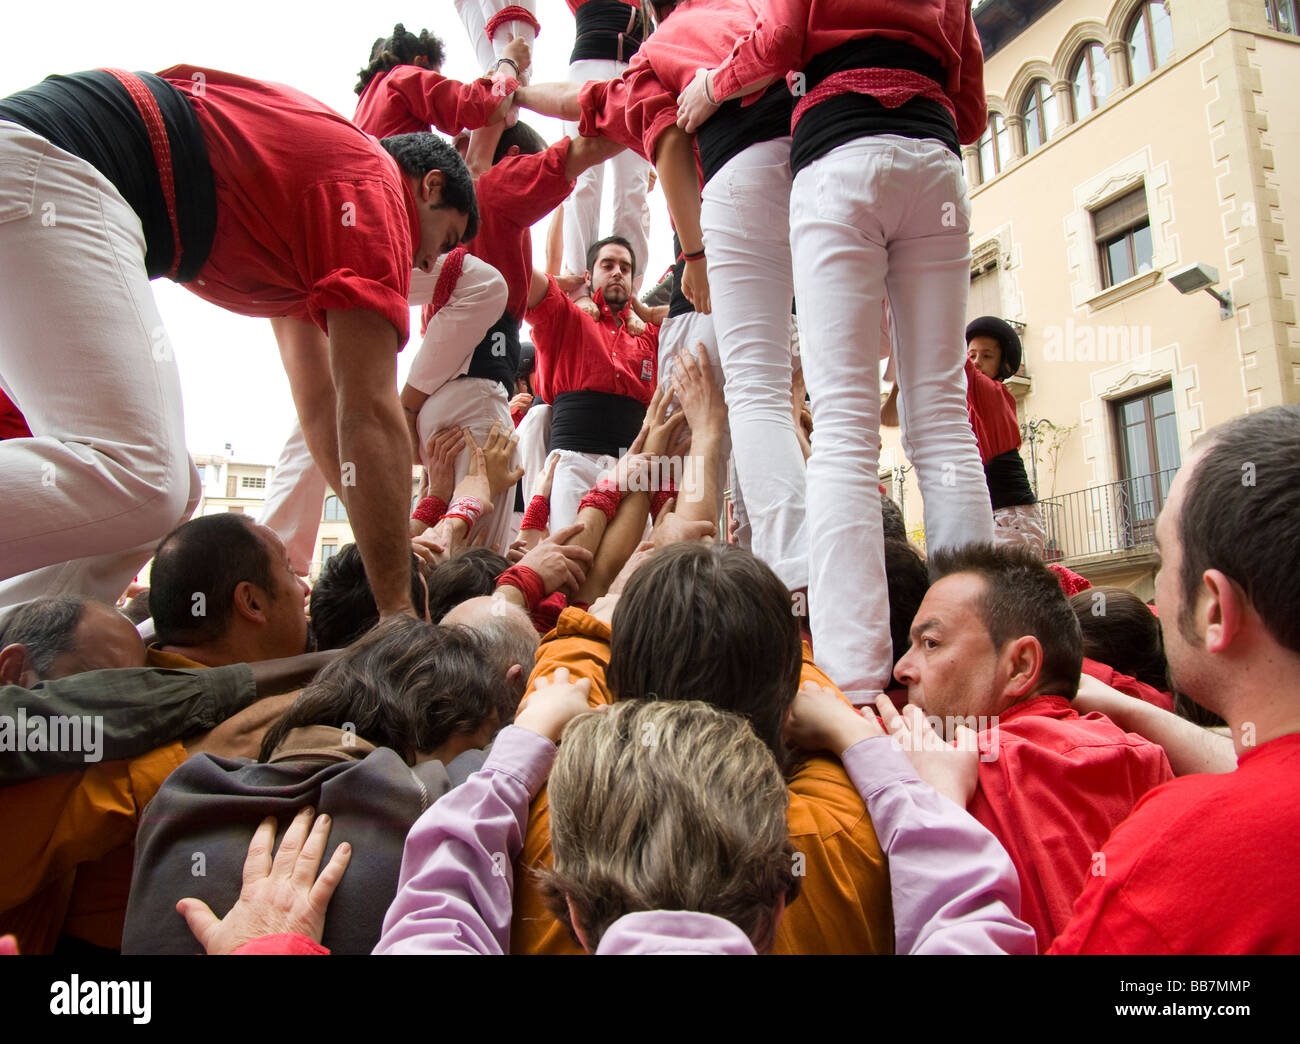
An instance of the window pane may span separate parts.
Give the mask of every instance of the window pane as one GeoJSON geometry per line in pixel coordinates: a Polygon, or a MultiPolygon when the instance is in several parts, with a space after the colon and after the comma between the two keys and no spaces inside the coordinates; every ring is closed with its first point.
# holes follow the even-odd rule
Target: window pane
{"type": "Polygon", "coordinates": [[[1143,402],[1141,399],[1124,404],[1122,408],[1122,421],[1126,426],[1136,424],[1141,424],[1145,423],[1145,410],[1143,402]]]}
{"type": "Polygon", "coordinates": [[[1010,161],[1012,156],[1011,144],[1003,116],[995,112],[992,118],[997,147],[999,170],[1005,170],[1010,161]]]}
{"type": "Polygon", "coordinates": [[[1050,140],[1060,126],[1061,120],[1056,97],[1051,91],[1046,81],[1039,81],[1039,89],[1042,99],[1042,107],[1045,119],[1045,125],[1044,140],[1050,140]]]}
{"type": "Polygon", "coordinates": [[[1157,468],[1161,471],[1178,467],[1180,463],[1180,455],[1178,444],[1176,417],[1172,413],[1157,419],[1155,424],[1156,434],[1157,468]]]}
{"type": "Polygon", "coordinates": [[[994,145],[991,124],[980,139],[978,145],[980,165],[980,176],[982,181],[987,180],[994,176],[997,172],[995,161],[994,145]]]}
{"type": "Polygon", "coordinates": [[[1043,143],[1040,124],[1038,100],[1041,81],[1030,88],[1023,112],[1026,153],[1032,151],[1043,143]]]}
{"type": "Polygon", "coordinates": [[[1090,80],[1086,53],[1080,60],[1073,79],[1073,93],[1076,118],[1081,118],[1094,110],[1093,93],[1090,88],[1090,80]]]}
{"type": "Polygon", "coordinates": [[[1164,64],[1172,52],[1173,48],[1173,34],[1172,23],[1166,6],[1163,0],[1157,0],[1147,5],[1151,20],[1152,34],[1154,42],[1155,59],[1157,67],[1164,64]]]}
{"type": "Polygon", "coordinates": [[[1148,75],[1152,70],[1150,59],[1149,44],[1146,23],[1146,14],[1142,13],[1135,21],[1129,40],[1129,51],[1133,82],[1136,83],[1148,75]]]}
{"type": "Polygon", "coordinates": [[[1134,252],[1138,273],[1152,270],[1153,250],[1150,226],[1146,225],[1133,230],[1134,252]]]}
{"type": "Polygon", "coordinates": [[[1104,245],[1109,268],[1110,280],[1108,285],[1114,285],[1122,282],[1132,277],[1133,273],[1129,258],[1128,236],[1122,236],[1104,245]]]}
{"type": "Polygon", "coordinates": [[[1110,75],[1109,62],[1101,45],[1097,43],[1088,44],[1080,58],[1074,79],[1074,95],[1076,116],[1081,117],[1092,111],[1103,103],[1110,92],[1110,75]]]}

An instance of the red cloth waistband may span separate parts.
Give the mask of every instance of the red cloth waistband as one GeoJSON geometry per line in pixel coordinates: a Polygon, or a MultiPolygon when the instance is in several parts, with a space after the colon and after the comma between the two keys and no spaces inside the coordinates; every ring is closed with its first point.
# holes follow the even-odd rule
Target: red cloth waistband
{"type": "Polygon", "coordinates": [[[533,28],[535,35],[540,34],[540,25],[534,15],[524,7],[517,5],[510,5],[497,12],[487,23],[485,29],[487,39],[491,42],[496,31],[502,24],[512,21],[520,21],[528,24],[533,28]]]}
{"type": "Polygon", "coordinates": [[[919,73],[894,68],[844,70],[830,75],[800,99],[794,108],[791,125],[793,129],[808,109],[832,97],[849,93],[868,94],[887,108],[897,108],[913,98],[920,96],[941,104],[956,121],[955,107],[941,87],[932,79],[919,73]]]}

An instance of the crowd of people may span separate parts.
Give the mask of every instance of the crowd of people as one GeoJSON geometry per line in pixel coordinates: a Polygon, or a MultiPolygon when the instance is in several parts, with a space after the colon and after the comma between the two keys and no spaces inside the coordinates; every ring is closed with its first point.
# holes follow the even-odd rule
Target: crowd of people
{"type": "Polygon", "coordinates": [[[181,64],[156,75],[107,69],[51,78],[0,101],[0,380],[8,410],[0,452],[0,937],[20,953],[1247,953],[1300,951],[1300,920],[1286,894],[1300,864],[1300,830],[1285,795],[1300,769],[1300,610],[1284,564],[1300,560],[1300,407],[1262,409],[1213,428],[1190,451],[1159,516],[1154,604],[1043,561],[1044,527],[1022,464],[1011,378],[1024,351],[1015,328],[995,316],[966,321],[970,209],[958,154],[986,126],[981,52],[968,1],[577,0],[569,78],[547,82],[531,60],[539,24],[530,4],[456,0],[483,76],[466,84],[442,76],[443,41],[398,25],[370,48],[352,121],[289,87],[181,64]],[[220,307],[271,320],[297,410],[261,515],[193,515],[200,488],[184,447],[179,377],[147,283],[164,274],[220,307]],[[898,424],[924,500],[924,549],[877,481],[881,424],[898,424]],[[675,265],[642,296],[653,183],[669,204],[675,265]],[[356,535],[307,582],[324,496],[341,498],[356,535]],[[568,120],[568,136],[549,144],[519,116],[524,109],[568,120]],[[423,325],[404,386],[396,379],[414,305],[423,325]],[[531,228],[554,213],[544,268],[535,267],[531,228]],[[119,612],[118,597],[149,558],[149,585],[119,612]],[[611,228],[598,226],[604,169],[617,199],[611,228]],[[95,371],[94,404],[66,373],[95,371]]]}

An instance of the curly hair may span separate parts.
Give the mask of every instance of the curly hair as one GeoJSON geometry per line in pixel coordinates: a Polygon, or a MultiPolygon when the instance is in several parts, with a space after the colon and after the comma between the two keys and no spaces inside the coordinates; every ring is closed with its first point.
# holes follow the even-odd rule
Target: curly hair
{"type": "Polygon", "coordinates": [[[419,36],[407,31],[402,23],[397,23],[390,37],[377,39],[372,46],[368,65],[359,71],[355,93],[360,96],[374,78],[399,66],[410,64],[438,71],[445,60],[442,41],[427,30],[421,30],[419,36]]]}
{"type": "Polygon", "coordinates": [[[479,214],[474,185],[465,163],[451,144],[431,132],[416,132],[382,138],[379,142],[394,158],[404,173],[416,179],[422,179],[430,170],[439,170],[443,173],[442,195],[443,205],[468,216],[468,224],[461,242],[467,242],[476,236],[479,223],[479,214]]]}

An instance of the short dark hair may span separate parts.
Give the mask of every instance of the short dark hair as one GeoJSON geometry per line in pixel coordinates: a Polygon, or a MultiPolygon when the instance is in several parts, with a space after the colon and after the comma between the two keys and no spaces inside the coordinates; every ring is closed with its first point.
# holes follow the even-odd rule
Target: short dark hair
{"type": "Polygon", "coordinates": [[[1079,625],[1054,574],[1027,548],[996,547],[977,543],[954,549],[940,548],[928,558],[932,583],[955,574],[969,573],[980,577],[984,586],[981,604],[983,622],[994,647],[1000,651],[1011,640],[1028,635],[1037,638],[1044,652],[1036,691],[1072,700],[1077,692],[1082,662],[1082,641],[1079,625]]]}
{"type": "Polygon", "coordinates": [[[1167,666],[1158,619],[1144,602],[1130,591],[1120,587],[1102,586],[1083,590],[1070,597],[1070,605],[1080,625],[1084,655],[1162,691],[1169,688],[1167,666]]]}
{"type": "Polygon", "coordinates": [[[376,39],[372,46],[369,64],[360,70],[355,92],[359,96],[376,76],[402,65],[415,64],[435,70],[440,69],[444,61],[444,51],[442,41],[424,28],[418,36],[406,30],[402,23],[396,23],[391,36],[376,39]]]}
{"type": "Polygon", "coordinates": [[[398,614],[375,627],[318,674],[264,737],[258,760],[265,762],[291,729],[320,724],[348,730],[375,746],[393,748],[411,765],[418,754],[431,752],[455,735],[476,730],[494,713],[500,680],[494,677],[480,638],[467,628],[436,626],[398,614]]]}
{"type": "Polygon", "coordinates": [[[607,681],[617,699],[699,700],[745,717],[784,768],[789,764],[784,741],[784,719],[797,691],[802,664],[802,644],[790,593],[767,565],[738,544],[673,544],[655,554],[634,573],[614,611],[607,681]]]}
{"type": "Polygon", "coordinates": [[[520,120],[513,126],[503,131],[493,155],[492,162],[493,166],[505,158],[511,147],[517,146],[521,155],[535,155],[549,148],[544,138],[532,127],[520,120]]]}
{"type": "Polygon", "coordinates": [[[1211,430],[1202,441],[1203,450],[1196,457],[1186,483],[1178,527],[1181,556],[1182,611],[1177,624],[1188,641],[1195,641],[1193,614],[1204,571],[1218,569],[1240,586],[1273,639],[1291,652],[1300,654],[1300,598],[1292,572],[1300,557],[1300,406],[1283,404],[1235,418],[1211,430]]]}
{"type": "Polygon", "coordinates": [[[380,143],[394,158],[404,173],[418,180],[434,169],[443,173],[442,204],[468,216],[467,226],[462,241],[467,242],[476,236],[479,223],[479,214],[473,181],[463,160],[452,145],[430,132],[416,132],[382,138],[380,143]]]}
{"type": "Polygon", "coordinates": [[[430,620],[436,623],[454,607],[472,598],[490,595],[495,591],[497,578],[509,568],[509,561],[503,556],[486,548],[471,548],[463,551],[448,561],[440,564],[428,575],[428,603],[430,620]]]}
{"type": "Polygon", "coordinates": [[[905,522],[899,505],[891,498],[882,493],[881,498],[883,532],[886,540],[895,540],[907,543],[908,539],[905,522]]]}
{"type": "Polygon", "coordinates": [[[29,664],[39,679],[46,680],[58,657],[72,649],[76,629],[81,620],[87,603],[85,599],[75,596],[42,597],[30,602],[13,612],[0,633],[0,650],[15,643],[24,646],[29,664]]]}
{"type": "MultiPolygon", "coordinates": [[[[379,623],[379,613],[360,553],[355,543],[343,545],[327,562],[310,594],[309,607],[311,646],[317,650],[339,649],[351,644],[379,623]]],[[[418,557],[412,554],[411,599],[417,614],[424,615],[427,608],[425,587],[420,574],[418,557]]]]}
{"type": "Polygon", "coordinates": [[[234,604],[234,594],[239,583],[250,582],[274,598],[276,590],[269,549],[250,517],[233,511],[197,517],[178,526],[158,544],[150,574],[150,604],[158,643],[192,645],[218,640],[227,633],[234,604]]]}
{"type": "Polygon", "coordinates": [[[911,646],[910,629],[930,584],[929,575],[925,562],[915,548],[907,542],[886,538],[884,545],[885,570],[888,592],[893,664],[897,664],[911,646]]]}
{"type": "Polygon", "coordinates": [[[589,249],[586,256],[586,262],[587,272],[591,271],[602,248],[608,245],[613,244],[621,246],[627,250],[631,258],[632,270],[634,276],[637,270],[637,259],[631,244],[626,238],[616,235],[612,235],[596,241],[589,249]]]}

